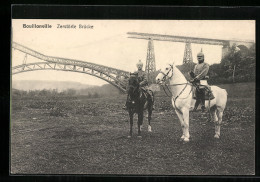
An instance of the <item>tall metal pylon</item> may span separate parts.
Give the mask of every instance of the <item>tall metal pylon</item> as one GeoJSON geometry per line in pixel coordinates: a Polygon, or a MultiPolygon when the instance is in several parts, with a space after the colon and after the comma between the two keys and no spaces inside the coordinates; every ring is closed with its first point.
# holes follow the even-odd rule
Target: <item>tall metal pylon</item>
{"type": "Polygon", "coordinates": [[[189,63],[193,62],[192,52],[191,47],[191,43],[190,42],[186,42],[185,47],[184,55],[183,60],[183,65],[185,63],[189,63]]]}
{"type": "Polygon", "coordinates": [[[154,50],[153,41],[150,37],[148,43],[147,55],[146,60],[146,64],[145,71],[147,72],[148,78],[148,82],[154,79],[151,78],[151,73],[154,73],[156,70],[155,57],[154,50]]]}

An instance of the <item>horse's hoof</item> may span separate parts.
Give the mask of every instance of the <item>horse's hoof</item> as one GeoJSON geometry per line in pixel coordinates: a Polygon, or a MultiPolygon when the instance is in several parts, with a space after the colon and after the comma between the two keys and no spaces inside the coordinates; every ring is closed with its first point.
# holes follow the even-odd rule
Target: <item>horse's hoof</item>
{"type": "Polygon", "coordinates": [[[152,132],[151,126],[149,124],[148,128],[148,132],[152,132]]]}
{"type": "Polygon", "coordinates": [[[219,135],[215,134],[214,138],[217,139],[221,138],[220,137],[219,135]]]}
{"type": "Polygon", "coordinates": [[[140,131],[142,131],[142,125],[140,125],[140,131]]]}
{"type": "Polygon", "coordinates": [[[183,141],[185,137],[183,134],[180,139],[180,141],[183,141]]]}
{"type": "Polygon", "coordinates": [[[133,136],[128,135],[127,138],[131,138],[133,136]]]}
{"type": "Polygon", "coordinates": [[[143,137],[139,135],[137,137],[141,139],[143,137]]]}
{"type": "Polygon", "coordinates": [[[185,143],[191,141],[187,138],[184,138],[183,140],[185,143]]]}

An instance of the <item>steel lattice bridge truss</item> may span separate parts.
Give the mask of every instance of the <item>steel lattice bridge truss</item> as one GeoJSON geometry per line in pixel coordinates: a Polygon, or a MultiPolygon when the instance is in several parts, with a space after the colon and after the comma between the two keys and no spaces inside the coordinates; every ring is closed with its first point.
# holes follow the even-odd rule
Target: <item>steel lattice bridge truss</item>
{"type": "Polygon", "coordinates": [[[94,76],[106,81],[114,86],[123,92],[126,92],[126,87],[127,83],[126,80],[129,76],[129,72],[122,70],[88,62],[71,59],[47,56],[24,46],[18,43],[12,42],[12,47],[14,50],[18,50],[25,53],[25,59],[29,55],[39,59],[44,61],[43,62],[39,62],[24,64],[12,67],[12,75],[25,72],[41,70],[48,70],[67,71],[74,72],[83,73],[94,76]]]}

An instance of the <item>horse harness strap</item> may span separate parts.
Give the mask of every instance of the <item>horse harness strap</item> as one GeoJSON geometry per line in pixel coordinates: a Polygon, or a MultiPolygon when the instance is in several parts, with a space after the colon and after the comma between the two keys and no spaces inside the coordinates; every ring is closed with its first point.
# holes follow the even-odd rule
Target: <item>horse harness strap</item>
{"type": "MultiPolygon", "coordinates": [[[[176,102],[176,101],[179,97],[184,91],[186,88],[188,84],[188,81],[185,86],[179,94],[174,98],[173,97],[175,109],[179,111],[181,113],[182,113],[180,109],[178,107],[177,109],[176,102]]],[[[190,94],[190,93],[189,92],[189,94],[190,94]]]]}
{"type": "MultiPolygon", "coordinates": [[[[162,87],[165,93],[168,97],[170,97],[172,96],[168,95],[163,85],[162,87]]],[[[167,86],[168,90],[170,89],[168,88],[167,86]]],[[[171,93],[171,92],[170,91],[170,93],[171,93]]]]}
{"type": "MultiPolygon", "coordinates": [[[[185,86],[182,90],[174,99],[175,100],[183,93],[189,83],[187,81],[187,83],[175,84],[169,85],[165,85],[168,91],[168,92],[172,93],[171,92],[168,86],[175,86],[184,85],[185,84],[185,86]]],[[[162,86],[165,93],[168,97],[172,97],[172,95],[170,96],[168,95],[164,87],[165,86],[162,86]]]]}
{"type": "Polygon", "coordinates": [[[186,88],[188,84],[188,81],[185,86],[182,90],[174,99],[175,102],[179,96],[183,93],[186,88]]]}

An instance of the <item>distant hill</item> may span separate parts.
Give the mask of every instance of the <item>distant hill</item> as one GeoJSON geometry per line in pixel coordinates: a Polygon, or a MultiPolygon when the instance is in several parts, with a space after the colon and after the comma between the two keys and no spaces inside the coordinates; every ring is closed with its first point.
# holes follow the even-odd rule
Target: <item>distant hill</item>
{"type": "Polygon", "coordinates": [[[64,81],[48,81],[30,80],[13,80],[12,83],[12,88],[20,90],[28,91],[31,90],[41,90],[45,89],[49,90],[56,89],[59,91],[63,91],[69,89],[73,89],[77,90],[89,88],[94,87],[96,86],[86,84],[82,84],[78,82],[64,81]]]}
{"type": "Polygon", "coordinates": [[[106,84],[101,86],[99,86],[84,84],[78,82],[64,81],[48,81],[28,80],[14,80],[12,83],[12,90],[24,91],[35,90],[45,90],[43,89],[50,90],[57,89],[58,92],[62,92],[71,89],[75,90],[77,95],[92,95],[97,94],[100,96],[115,96],[121,93],[120,92],[117,88],[116,88],[110,84],[106,84]]]}

